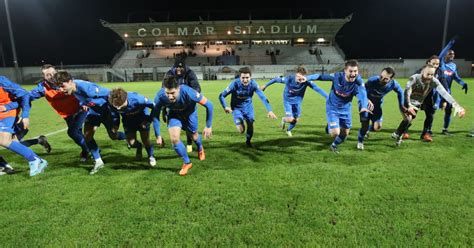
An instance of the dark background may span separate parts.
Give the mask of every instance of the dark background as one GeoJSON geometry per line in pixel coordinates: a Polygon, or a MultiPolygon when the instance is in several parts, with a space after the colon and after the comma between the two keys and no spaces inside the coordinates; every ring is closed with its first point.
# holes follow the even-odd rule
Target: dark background
{"type": "MultiPolygon", "coordinates": [[[[39,65],[45,63],[60,64],[95,64],[108,63],[122,46],[120,39],[114,32],[101,26],[99,18],[112,23],[127,22],[148,22],[148,16],[157,21],[166,21],[169,15],[170,21],[199,20],[199,15],[205,20],[247,19],[250,11],[253,19],[283,19],[296,18],[301,14],[306,18],[343,18],[353,13],[352,21],[346,24],[337,35],[336,40],[349,58],[426,58],[433,54],[438,54],[441,49],[446,0],[401,0],[397,1],[373,0],[351,1],[288,1],[282,4],[276,4],[277,1],[266,2],[252,1],[196,1],[192,4],[187,4],[183,1],[103,0],[9,0],[9,7],[14,33],[17,53],[20,66],[39,65]]],[[[451,0],[450,15],[448,30],[448,39],[458,34],[459,38],[454,47],[458,58],[474,59],[474,0],[451,0]]],[[[0,3],[0,40],[3,45],[7,66],[12,66],[12,57],[4,4],[3,0],[0,3]]]]}

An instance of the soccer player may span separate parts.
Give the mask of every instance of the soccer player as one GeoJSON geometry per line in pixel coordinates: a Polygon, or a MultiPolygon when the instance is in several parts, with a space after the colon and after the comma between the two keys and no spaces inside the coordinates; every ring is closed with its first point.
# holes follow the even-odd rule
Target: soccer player
{"type": "MultiPolygon", "coordinates": [[[[192,88],[201,94],[201,88],[197,77],[194,71],[185,64],[185,58],[178,57],[175,61],[173,67],[165,74],[169,76],[174,76],[180,85],[183,84],[188,86],[192,88]]],[[[187,151],[188,153],[192,152],[192,145],[193,141],[192,137],[192,133],[186,131],[187,141],[187,151]]],[[[166,113],[166,109],[163,109],[163,119],[165,119],[166,113]]]]}
{"type": "MultiPolygon", "coordinates": [[[[455,52],[451,49],[455,42],[455,39],[452,39],[441,52],[439,56],[441,64],[441,68],[446,78],[448,88],[447,91],[451,95],[451,91],[452,81],[454,80],[461,85],[466,95],[468,90],[468,85],[462,80],[458,74],[456,65],[454,62],[455,52]]],[[[452,135],[448,130],[451,120],[451,115],[453,106],[450,104],[448,104],[446,99],[442,99],[440,106],[444,107],[445,114],[444,119],[444,123],[443,127],[442,134],[447,135],[452,135]]]]}
{"type": "Polygon", "coordinates": [[[308,75],[312,79],[308,79],[304,76],[308,73],[305,68],[301,66],[296,68],[296,74],[285,77],[278,77],[271,80],[261,87],[263,91],[272,84],[276,83],[280,83],[285,84],[283,95],[283,100],[285,115],[282,119],[281,126],[283,130],[285,127],[285,123],[289,123],[286,133],[290,138],[292,135],[292,130],[296,125],[300,118],[301,114],[301,107],[302,103],[305,93],[307,87],[309,87],[321,95],[322,95],[326,100],[328,96],[326,92],[320,88],[314,83],[309,80],[318,80],[320,76],[319,74],[308,75]]]}
{"type": "Polygon", "coordinates": [[[382,108],[384,96],[390,92],[393,91],[397,93],[399,109],[403,114],[404,108],[403,103],[403,90],[397,81],[394,79],[395,73],[394,69],[390,67],[384,68],[379,76],[373,76],[369,78],[365,84],[368,100],[368,105],[372,113],[366,112],[360,113],[361,128],[359,128],[357,149],[364,150],[364,138],[366,134],[368,134],[369,130],[378,131],[382,128],[383,115],[382,108]],[[371,121],[373,125],[369,125],[371,121]]]}
{"type": "Polygon", "coordinates": [[[90,172],[91,176],[96,173],[105,166],[100,154],[99,148],[94,138],[94,134],[101,123],[105,125],[109,137],[113,140],[124,140],[126,135],[122,132],[118,132],[120,121],[118,113],[110,110],[107,103],[107,99],[109,94],[109,90],[87,81],[72,79],[71,75],[66,71],[58,71],[54,76],[54,81],[57,86],[59,86],[61,91],[67,95],[72,95],[78,99],[80,105],[84,111],[88,110],[89,111],[84,124],[85,135],[86,144],[94,159],[95,160],[94,167],[90,172]]]}
{"type": "Polygon", "coordinates": [[[198,148],[198,160],[205,160],[205,152],[202,143],[201,136],[197,132],[198,127],[196,105],[198,103],[206,108],[206,125],[203,131],[203,135],[207,138],[210,138],[212,134],[212,128],[213,106],[209,100],[193,89],[185,85],[179,85],[175,77],[171,76],[166,76],[163,81],[163,88],[157,92],[154,100],[155,106],[152,114],[153,120],[153,126],[155,131],[156,143],[161,146],[164,143],[160,133],[160,123],[159,118],[162,107],[166,107],[168,110],[167,116],[168,122],[168,129],[172,145],[177,154],[183,159],[182,169],[179,171],[179,175],[184,176],[188,173],[188,170],[192,168],[192,164],[187,154],[186,149],[180,138],[181,130],[189,130],[193,135],[193,139],[198,148]]]}
{"type": "Polygon", "coordinates": [[[121,115],[127,142],[129,147],[137,149],[136,156],[138,159],[142,159],[142,144],[137,139],[136,131],[140,132],[141,139],[148,155],[149,163],[152,167],[156,165],[156,160],[154,156],[153,147],[149,140],[150,124],[151,121],[150,116],[150,111],[146,111],[146,108],[152,110],[154,106],[153,102],[149,101],[149,99],[135,92],[128,92],[121,88],[117,88],[110,91],[108,99],[109,104],[121,115]]]}
{"type": "Polygon", "coordinates": [[[338,152],[337,146],[345,141],[352,125],[352,116],[351,112],[353,96],[357,96],[360,102],[360,113],[369,112],[367,94],[362,78],[358,73],[358,62],[355,60],[349,60],[345,62],[344,71],[335,73],[334,75],[330,75],[324,74],[319,78],[324,81],[332,81],[331,91],[326,102],[326,113],[329,132],[331,136],[335,138],[330,147],[331,151],[337,154],[338,152]]]}
{"type": "Polygon", "coordinates": [[[427,95],[435,88],[440,95],[455,108],[455,112],[462,118],[466,112],[445,89],[439,81],[439,80],[434,77],[436,68],[428,64],[422,70],[420,74],[415,74],[410,77],[405,90],[404,94],[407,111],[403,114],[403,119],[398,128],[391,136],[396,139],[396,145],[400,146],[402,142],[402,138],[401,134],[405,133],[412,121],[416,118],[417,112],[422,106],[427,95]]]}
{"type": "Polygon", "coordinates": [[[255,120],[254,115],[254,111],[252,99],[254,93],[256,93],[265,106],[268,112],[267,117],[274,119],[278,118],[273,112],[268,100],[265,95],[259,87],[256,81],[251,78],[251,71],[247,66],[239,70],[240,77],[232,81],[229,85],[219,96],[220,102],[226,113],[232,113],[235,125],[239,133],[244,133],[245,129],[244,120],[247,125],[246,140],[246,144],[248,147],[252,147],[251,141],[253,134],[253,124],[255,120]],[[232,94],[231,99],[231,107],[227,106],[225,99],[229,94],[232,94]]]}
{"type": "MultiPolygon", "coordinates": [[[[5,111],[0,112],[0,146],[1,146],[20,155],[29,161],[30,176],[34,176],[44,171],[48,164],[46,160],[42,159],[30,149],[19,142],[13,139],[14,130],[14,126],[16,119],[18,109],[8,109],[7,106],[5,111]]],[[[21,88],[19,85],[12,82],[8,79],[6,77],[0,76],[0,106],[5,107],[14,100],[18,100],[21,104],[21,116],[23,124],[26,129],[29,127],[29,111],[30,109],[28,92],[21,88]]]]}
{"type": "Polygon", "coordinates": [[[87,115],[87,111],[82,110],[76,97],[63,93],[53,82],[53,77],[57,70],[51,64],[44,64],[41,69],[43,75],[43,79],[37,86],[29,92],[31,101],[33,101],[44,97],[58,115],[65,120],[68,128],[67,131],[68,136],[79,146],[81,147],[80,160],[82,161],[86,161],[89,153],[82,130],[83,125],[87,115]]]}

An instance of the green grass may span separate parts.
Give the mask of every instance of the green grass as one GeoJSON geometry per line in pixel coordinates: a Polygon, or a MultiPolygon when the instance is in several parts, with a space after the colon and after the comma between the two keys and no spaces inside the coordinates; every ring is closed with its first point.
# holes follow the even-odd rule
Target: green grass
{"type": "MultiPolygon", "coordinates": [[[[212,139],[204,141],[207,159],[199,162],[195,151],[190,156],[194,166],[187,177],[176,175],[182,162],[170,147],[168,135],[164,130],[167,146],[163,149],[154,149],[159,163],[155,169],[148,168],[146,160],[136,162],[133,150],[127,150],[124,142],[109,141],[103,128],[99,129],[96,137],[107,167],[94,176],[87,175],[93,162],[78,163],[79,148],[63,132],[49,137],[53,149],[51,154],[45,154],[41,147],[36,146],[32,149],[48,160],[50,164],[45,173],[33,178],[28,177],[27,163],[20,157],[6,150],[0,152],[20,172],[12,176],[0,176],[0,230],[3,236],[1,247],[42,246],[320,246],[473,246],[473,193],[474,189],[473,150],[473,139],[466,137],[474,125],[472,93],[465,95],[457,84],[453,86],[453,95],[468,112],[465,119],[454,118],[450,129],[456,136],[448,137],[440,135],[443,112],[437,112],[434,125],[434,143],[424,143],[418,140],[424,117],[423,112],[410,129],[412,138],[396,149],[390,135],[401,119],[396,106],[396,94],[390,93],[385,100],[383,131],[372,134],[363,152],[356,150],[358,117],[354,112],[354,128],[349,138],[340,148],[341,154],[336,156],[329,152],[328,146],[332,140],[324,134],[325,118],[325,104],[320,96],[309,89],[304,102],[302,118],[289,139],[278,127],[279,121],[266,119],[263,105],[256,96],[254,102],[256,117],[254,141],[256,149],[245,148],[245,136],[237,133],[230,114],[225,114],[218,102],[218,95],[229,82],[202,82],[203,92],[214,104],[215,112],[212,139]]],[[[30,137],[52,132],[67,127],[44,100],[34,102],[32,111],[30,137]]],[[[161,83],[110,83],[102,85],[109,88],[120,86],[153,98],[161,83]]],[[[283,85],[274,85],[265,91],[278,117],[284,115],[281,98],[283,85]]],[[[203,127],[205,111],[200,107],[200,131],[203,127]]],[[[328,91],[329,83],[318,83],[328,91]]],[[[468,79],[469,84],[474,86],[474,79],[468,79]]],[[[407,79],[400,79],[404,86],[407,79]]]]}

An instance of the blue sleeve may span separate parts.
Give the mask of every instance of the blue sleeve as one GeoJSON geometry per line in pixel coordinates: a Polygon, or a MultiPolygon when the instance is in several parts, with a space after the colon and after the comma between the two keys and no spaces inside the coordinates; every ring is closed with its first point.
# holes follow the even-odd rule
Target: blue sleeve
{"type": "Polygon", "coordinates": [[[267,98],[263,92],[258,86],[255,82],[255,92],[263,103],[268,112],[272,111],[271,105],[270,104],[267,98]]]}
{"type": "Polygon", "coordinates": [[[320,81],[332,81],[334,80],[334,76],[331,74],[321,74],[319,78],[320,81]]]}
{"type": "Polygon", "coordinates": [[[362,108],[368,108],[368,103],[367,92],[366,90],[363,82],[361,78],[360,80],[360,84],[358,85],[357,94],[357,98],[359,99],[362,108]]]}
{"type": "Polygon", "coordinates": [[[459,84],[462,86],[464,86],[466,83],[462,80],[456,70],[453,75],[453,79],[459,84]]]}
{"type": "Polygon", "coordinates": [[[204,103],[199,102],[200,104],[206,108],[206,126],[207,128],[211,128],[212,127],[213,113],[213,105],[211,101],[209,100],[208,100],[204,103]]]}
{"type": "Polygon", "coordinates": [[[21,117],[24,118],[28,118],[30,109],[29,94],[28,92],[19,86],[19,85],[8,80],[9,81],[4,81],[4,87],[3,85],[4,90],[13,95],[19,103],[22,110],[21,117]]]}
{"type": "Polygon", "coordinates": [[[306,77],[307,81],[319,80],[321,76],[320,74],[311,74],[307,76],[306,77]]]}
{"type": "Polygon", "coordinates": [[[443,64],[444,64],[444,59],[447,54],[449,49],[451,49],[455,42],[455,40],[453,39],[451,40],[450,40],[448,44],[443,48],[439,55],[440,63],[443,64]]]}
{"type": "Polygon", "coordinates": [[[140,98],[139,96],[138,101],[139,105],[144,107],[148,109],[145,110],[145,114],[147,115],[150,115],[150,112],[153,110],[154,106],[154,102],[151,101],[146,97],[140,95],[140,98]]]}
{"type": "Polygon", "coordinates": [[[221,105],[224,109],[227,107],[225,99],[225,97],[234,91],[234,82],[232,82],[224,91],[220,93],[219,98],[220,103],[221,105]]]}
{"type": "Polygon", "coordinates": [[[160,117],[162,105],[159,99],[159,97],[158,95],[155,97],[154,106],[152,110],[151,116],[153,119],[153,126],[155,134],[155,138],[156,137],[160,136],[160,117]]]}
{"type": "Polygon", "coordinates": [[[3,106],[6,108],[5,112],[13,109],[17,109],[19,107],[19,103],[17,101],[13,101],[3,106]]]}
{"type": "Polygon", "coordinates": [[[308,82],[310,87],[316,92],[323,96],[326,100],[328,98],[328,94],[322,89],[316,85],[316,84],[312,82],[308,82]]]}
{"type": "Polygon", "coordinates": [[[30,97],[30,101],[33,101],[45,96],[45,92],[44,87],[41,82],[40,84],[36,85],[38,86],[36,87],[29,92],[30,97]]]}
{"type": "Polygon", "coordinates": [[[399,106],[400,110],[403,110],[404,104],[404,94],[403,90],[397,81],[394,80],[394,86],[395,84],[393,91],[395,91],[397,94],[399,106]]]}
{"type": "Polygon", "coordinates": [[[271,85],[275,83],[280,83],[285,84],[286,82],[285,77],[277,77],[270,80],[270,81],[265,84],[265,88],[266,88],[271,85]]]}

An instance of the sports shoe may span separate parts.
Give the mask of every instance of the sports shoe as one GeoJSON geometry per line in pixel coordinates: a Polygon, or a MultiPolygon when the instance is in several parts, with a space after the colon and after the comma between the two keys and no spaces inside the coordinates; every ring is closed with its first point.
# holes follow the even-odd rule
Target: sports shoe
{"type": "Polygon", "coordinates": [[[370,135],[369,136],[370,130],[368,130],[364,136],[364,139],[368,139],[370,135]]]}
{"type": "Polygon", "coordinates": [[[288,137],[292,137],[292,132],[290,131],[286,131],[286,133],[288,137]]]}
{"type": "Polygon", "coordinates": [[[422,137],[423,141],[426,142],[431,142],[433,141],[432,137],[429,133],[425,133],[422,137]]]}
{"type": "Polygon", "coordinates": [[[153,167],[156,166],[156,161],[155,157],[151,156],[150,158],[149,156],[149,165],[153,167]]]}
{"type": "Polygon", "coordinates": [[[85,151],[81,151],[80,156],[80,162],[86,162],[88,158],[89,154],[89,153],[85,151]]]}
{"type": "Polygon", "coordinates": [[[36,176],[37,174],[41,173],[40,166],[40,165],[42,161],[40,158],[37,158],[33,161],[29,161],[30,174],[31,178],[32,176],[36,176]]]}
{"type": "Polygon", "coordinates": [[[409,139],[410,135],[407,133],[403,133],[402,138],[402,139],[407,140],[405,139],[409,139]]]}
{"type": "Polygon", "coordinates": [[[357,149],[360,150],[364,150],[364,144],[360,142],[358,142],[357,145],[357,149]]]}
{"type": "Polygon", "coordinates": [[[199,151],[198,152],[198,159],[202,161],[203,159],[204,161],[206,157],[205,154],[204,148],[203,148],[199,151]]]}
{"type": "Polygon", "coordinates": [[[403,140],[403,137],[399,137],[396,141],[395,145],[398,147],[400,147],[403,140]]]}
{"type": "Polygon", "coordinates": [[[40,159],[41,161],[37,169],[38,170],[38,174],[43,172],[46,167],[48,166],[48,162],[46,160],[42,159],[40,159]]]}
{"type": "Polygon", "coordinates": [[[51,147],[48,141],[46,136],[42,135],[41,134],[38,138],[38,144],[39,144],[44,147],[45,151],[48,153],[52,152],[51,151],[51,147]]]}
{"type": "Polygon", "coordinates": [[[399,134],[396,133],[398,132],[393,132],[391,135],[392,138],[394,139],[398,139],[399,138],[399,134]]]}
{"type": "Polygon", "coordinates": [[[186,147],[187,153],[191,153],[193,150],[193,146],[191,145],[187,145],[186,147]]]}
{"type": "Polygon", "coordinates": [[[443,129],[441,133],[442,134],[447,136],[451,136],[454,135],[447,130],[449,129],[443,129]]]}
{"type": "Polygon", "coordinates": [[[250,140],[246,140],[246,146],[250,148],[254,147],[253,146],[253,145],[250,140]]]}
{"type": "Polygon", "coordinates": [[[104,167],[104,163],[101,158],[97,159],[96,158],[94,168],[91,170],[89,174],[92,175],[96,174],[98,171],[104,167]]]}
{"type": "Polygon", "coordinates": [[[136,142],[136,159],[141,159],[143,156],[143,146],[140,142],[136,142]]]}
{"type": "Polygon", "coordinates": [[[181,176],[185,176],[188,172],[188,170],[192,168],[192,163],[188,163],[190,164],[184,164],[183,163],[182,168],[179,172],[180,177],[181,176]]]}
{"type": "Polygon", "coordinates": [[[337,148],[337,146],[330,145],[329,149],[331,149],[329,150],[336,154],[339,154],[339,152],[337,148]]]}
{"type": "Polygon", "coordinates": [[[15,170],[8,164],[1,164],[0,167],[0,176],[3,175],[10,174],[14,174],[15,172],[15,170]]]}

